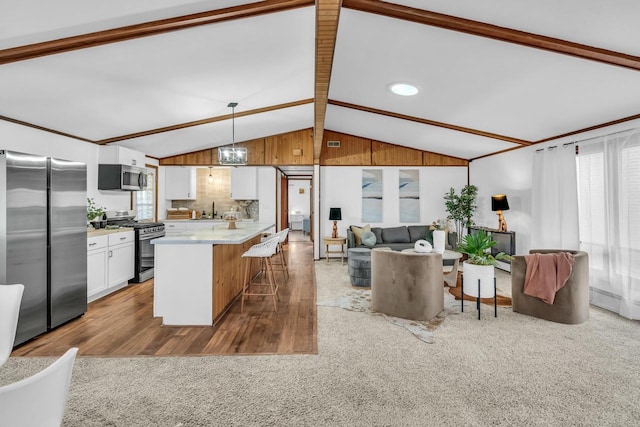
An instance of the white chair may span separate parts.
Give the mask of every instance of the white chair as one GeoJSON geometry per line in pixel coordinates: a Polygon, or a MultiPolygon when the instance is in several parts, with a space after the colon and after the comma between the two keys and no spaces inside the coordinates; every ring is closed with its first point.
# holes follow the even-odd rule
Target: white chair
{"type": "Polygon", "coordinates": [[[283,272],[283,277],[285,278],[285,282],[288,280],[289,276],[287,261],[284,252],[283,245],[287,238],[289,232],[289,228],[285,228],[271,237],[278,240],[278,244],[276,250],[276,260],[275,264],[272,259],[272,266],[275,271],[279,271],[283,272]]]}
{"type": "Polygon", "coordinates": [[[73,347],[47,368],[32,376],[12,384],[0,387],[0,424],[4,426],[21,427],[37,427],[60,426],[64,415],[73,366],[78,349],[73,347]]]}
{"type": "MultiPolygon", "coordinates": [[[[252,295],[271,296],[272,298],[275,311],[277,311],[277,305],[276,301],[278,286],[275,280],[271,258],[276,252],[279,241],[275,236],[261,243],[254,245],[241,256],[247,259],[245,262],[245,272],[243,284],[241,304],[241,312],[243,312],[245,298],[252,295]],[[251,268],[253,259],[257,259],[264,262],[268,283],[254,283],[251,274],[251,268]],[[269,288],[261,292],[251,290],[252,286],[261,286],[269,288]]],[[[260,276],[264,276],[265,274],[260,274],[260,276]]]]}
{"type": "Polygon", "coordinates": [[[13,349],[22,296],[24,291],[24,285],[20,284],[12,285],[0,285],[0,367],[6,363],[13,349]]]}

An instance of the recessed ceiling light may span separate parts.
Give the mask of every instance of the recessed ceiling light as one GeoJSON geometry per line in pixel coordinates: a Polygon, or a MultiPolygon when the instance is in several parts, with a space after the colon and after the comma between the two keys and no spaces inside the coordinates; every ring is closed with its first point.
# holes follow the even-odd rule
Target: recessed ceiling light
{"type": "Polygon", "coordinates": [[[398,95],[405,96],[411,96],[416,95],[419,91],[417,87],[411,84],[407,83],[395,83],[390,86],[390,90],[394,93],[398,95]]]}

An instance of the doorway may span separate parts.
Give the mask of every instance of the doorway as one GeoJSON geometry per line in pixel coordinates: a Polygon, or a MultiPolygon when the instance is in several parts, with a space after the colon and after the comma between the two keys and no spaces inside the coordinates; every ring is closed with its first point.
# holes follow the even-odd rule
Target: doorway
{"type": "Polygon", "coordinates": [[[287,221],[290,229],[289,238],[290,241],[311,241],[311,220],[312,204],[311,189],[312,182],[310,177],[300,177],[288,176],[286,179],[286,192],[287,196],[286,205],[287,221]]]}

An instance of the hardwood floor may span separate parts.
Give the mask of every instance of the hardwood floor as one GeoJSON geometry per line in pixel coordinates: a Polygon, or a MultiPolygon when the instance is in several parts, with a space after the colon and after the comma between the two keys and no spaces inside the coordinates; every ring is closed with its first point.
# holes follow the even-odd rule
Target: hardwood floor
{"type": "Polygon", "coordinates": [[[252,297],[245,301],[244,313],[240,313],[240,299],[236,300],[228,312],[217,325],[210,327],[170,327],[161,325],[161,318],[153,318],[153,279],[141,284],[133,284],[122,290],[89,304],[88,310],[84,316],[15,349],[11,356],[61,356],[69,347],[79,347],[79,355],[90,356],[150,356],[258,354],[300,354],[317,353],[317,328],[316,289],[312,245],[308,238],[303,239],[294,234],[285,248],[289,263],[290,279],[284,283],[282,272],[275,275],[280,283],[278,309],[275,313],[269,297],[252,297]]]}

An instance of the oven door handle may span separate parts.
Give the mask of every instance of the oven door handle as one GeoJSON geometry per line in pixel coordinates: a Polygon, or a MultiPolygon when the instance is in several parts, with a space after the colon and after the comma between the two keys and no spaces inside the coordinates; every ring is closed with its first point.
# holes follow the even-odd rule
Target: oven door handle
{"type": "Polygon", "coordinates": [[[148,240],[157,238],[162,237],[164,237],[166,233],[164,231],[162,232],[144,235],[139,236],[139,240],[148,240]]]}

